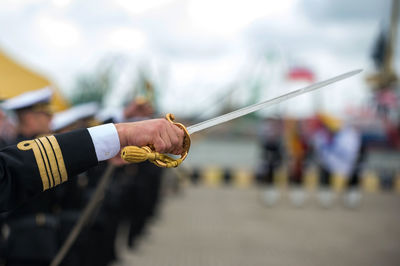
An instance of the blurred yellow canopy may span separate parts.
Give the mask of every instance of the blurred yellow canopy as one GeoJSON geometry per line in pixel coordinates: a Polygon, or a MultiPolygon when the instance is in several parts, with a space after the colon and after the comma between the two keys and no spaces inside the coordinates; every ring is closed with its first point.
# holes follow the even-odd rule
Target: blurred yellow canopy
{"type": "Polygon", "coordinates": [[[18,95],[25,92],[42,88],[46,86],[51,86],[54,92],[51,104],[55,111],[59,111],[67,109],[69,105],[68,101],[64,98],[52,82],[50,82],[47,78],[20,64],[15,61],[4,53],[5,52],[0,51],[0,100],[7,99],[18,95]]]}

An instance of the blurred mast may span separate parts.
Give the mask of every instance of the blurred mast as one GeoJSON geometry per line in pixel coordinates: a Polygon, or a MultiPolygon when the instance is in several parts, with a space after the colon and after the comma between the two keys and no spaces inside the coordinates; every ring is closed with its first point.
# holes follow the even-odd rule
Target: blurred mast
{"type": "MultiPolygon", "coordinates": [[[[395,92],[400,89],[398,86],[398,79],[394,64],[394,60],[396,52],[397,34],[399,15],[400,0],[392,0],[390,11],[390,24],[388,28],[383,28],[376,42],[372,55],[377,70],[376,74],[372,74],[367,77],[367,81],[371,84],[377,106],[382,106],[387,109],[393,108],[393,106],[389,106],[388,100],[383,97],[390,98],[394,96],[387,93],[390,92],[395,92]]],[[[400,106],[395,110],[392,111],[397,112],[398,121],[400,118],[400,106]]],[[[396,122],[400,124],[400,121],[396,122]]]]}
{"type": "MultiPolygon", "coordinates": [[[[395,54],[395,50],[397,38],[397,32],[399,16],[399,4],[400,0],[392,0],[391,11],[390,25],[388,37],[388,41],[386,43],[386,48],[385,46],[386,51],[382,68],[382,72],[380,76],[382,80],[381,79],[381,84],[385,84],[387,87],[391,82],[394,86],[394,91],[398,90],[398,93],[400,93],[400,88],[397,86],[398,82],[398,78],[396,74],[394,64],[393,65],[395,54]]],[[[399,126],[400,120],[399,122],[400,116],[400,108],[398,105],[397,110],[397,122],[399,126]]]]}
{"type": "Polygon", "coordinates": [[[389,38],[386,44],[386,49],[387,53],[385,55],[383,69],[383,76],[387,75],[389,76],[393,75],[396,76],[394,69],[393,62],[395,54],[394,48],[396,47],[397,35],[397,30],[399,15],[399,4],[400,0],[392,0],[391,12],[390,27],[389,34],[388,38],[389,38]]]}

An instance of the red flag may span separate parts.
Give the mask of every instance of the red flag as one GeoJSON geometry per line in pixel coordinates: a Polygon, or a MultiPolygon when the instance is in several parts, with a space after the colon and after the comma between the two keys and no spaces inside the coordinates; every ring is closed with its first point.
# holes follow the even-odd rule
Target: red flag
{"type": "Polygon", "coordinates": [[[310,70],[308,68],[302,67],[295,67],[291,69],[290,69],[288,73],[288,79],[291,80],[303,80],[311,82],[314,81],[314,73],[310,70]]]}

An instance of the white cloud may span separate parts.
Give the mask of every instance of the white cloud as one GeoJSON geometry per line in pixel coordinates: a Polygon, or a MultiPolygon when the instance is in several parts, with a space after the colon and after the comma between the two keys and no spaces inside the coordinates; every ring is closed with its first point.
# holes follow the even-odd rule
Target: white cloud
{"type": "Polygon", "coordinates": [[[152,10],[156,8],[159,8],[174,1],[175,0],[145,0],[147,1],[139,0],[115,0],[115,4],[126,10],[129,13],[135,15],[143,14],[144,13],[152,10]]]}
{"type": "Polygon", "coordinates": [[[191,0],[187,7],[189,17],[193,26],[203,31],[218,35],[226,35],[233,34],[238,32],[255,20],[262,17],[277,18],[289,12],[293,6],[294,2],[287,0],[274,1],[274,2],[259,0],[236,1],[226,0],[221,0],[217,1],[211,0],[191,0]]]}
{"type": "Polygon", "coordinates": [[[58,48],[69,48],[78,45],[81,39],[80,29],[72,22],[65,19],[44,15],[41,15],[36,18],[35,25],[39,39],[43,42],[47,44],[51,47],[58,48]]]}
{"type": "Polygon", "coordinates": [[[51,1],[54,6],[60,8],[65,8],[72,3],[73,0],[53,0],[51,1]]]}
{"type": "Polygon", "coordinates": [[[46,0],[2,0],[0,3],[1,11],[16,11],[21,10],[25,8],[29,5],[35,5],[43,3],[46,0]]]}
{"type": "Polygon", "coordinates": [[[106,46],[111,50],[123,52],[135,52],[137,53],[144,48],[147,42],[146,36],[143,32],[138,29],[124,27],[114,29],[110,30],[105,37],[106,39],[106,46]]]}

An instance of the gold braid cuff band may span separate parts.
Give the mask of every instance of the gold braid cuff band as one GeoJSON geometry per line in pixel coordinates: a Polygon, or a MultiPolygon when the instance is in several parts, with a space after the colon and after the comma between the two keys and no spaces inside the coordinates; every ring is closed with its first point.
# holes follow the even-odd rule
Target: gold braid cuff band
{"type": "Polygon", "coordinates": [[[134,146],[127,146],[122,149],[121,156],[122,159],[130,163],[139,163],[148,160],[158,166],[168,168],[176,167],[182,163],[187,156],[191,143],[190,136],[186,128],[183,124],[174,122],[174,118],[173,114],[166,114],[166,119],[183,130],[185,134],[184,138],[183,145],[184,150],[180,158],[176,159],[167,155],[156,152],[149,146],[140,147],[134,146]]]}

